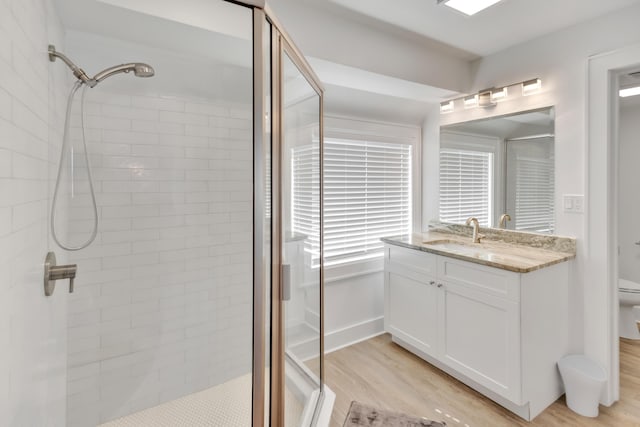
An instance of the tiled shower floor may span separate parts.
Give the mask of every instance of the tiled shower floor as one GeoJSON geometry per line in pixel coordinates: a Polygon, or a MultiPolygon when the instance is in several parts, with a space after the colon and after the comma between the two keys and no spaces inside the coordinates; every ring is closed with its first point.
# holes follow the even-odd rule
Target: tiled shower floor
{"type": "MultiPolygon", "coordinates": [[[[246,427],[251,425],[251,392],[252,386],[251,375],[245,375],[214,387],[108,422],[99,427],[211,427],[215,426],[226,427],[246,427]]],[[[296,425],[302,413],[303,407],[287,389],[286,420],[296,420],[290,425],[296,425]]]]}
{"type": "Polygon", "coordinates": [[[245,375],[214,387],[120,418],[101,425],[101,427],[141,427],[146,426],[163,427],[230,426],[251,426],[251,375],[245,375]]]}

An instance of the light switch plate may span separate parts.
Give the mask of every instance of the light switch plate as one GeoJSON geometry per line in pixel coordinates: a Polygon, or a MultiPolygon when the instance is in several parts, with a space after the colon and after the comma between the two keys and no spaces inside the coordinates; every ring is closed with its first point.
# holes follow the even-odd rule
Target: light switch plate
{"type": "Polygon", "coordinates": [[[584,213],[584,195],[566,194],[563,197],[563,208],[565,213],[584,213]]]}

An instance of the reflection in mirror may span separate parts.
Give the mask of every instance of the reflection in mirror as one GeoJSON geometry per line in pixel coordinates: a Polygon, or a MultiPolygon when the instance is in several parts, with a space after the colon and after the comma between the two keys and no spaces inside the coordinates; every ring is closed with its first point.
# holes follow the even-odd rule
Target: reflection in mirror
{"type": "Polygon", "coordinates": [[[510,115],[449,125],[441,128],[440,147],[440,220],[445,222],[464,223],[468,217],[476,217],[483,227],[499,227],[516,230],[551,234],[554,230],[554,114],[553,107],[510,115]]]}

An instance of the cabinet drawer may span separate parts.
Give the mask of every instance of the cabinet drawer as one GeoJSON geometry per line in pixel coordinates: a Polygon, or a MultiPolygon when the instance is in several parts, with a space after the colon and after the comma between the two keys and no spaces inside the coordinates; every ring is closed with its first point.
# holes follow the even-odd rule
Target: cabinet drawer
{"type": "Polygon", "coordinates": [[[418,273],[425,274],[429,276],[435,276],[437,267],[436,259],[436,255],[429,253],[413,249],[409,249],[392,245],[385,245],[385,263],[393,264],[394,266],[402,268],[418,273]]]}
{"type": "Polygon", "coordinates": [[[455,283],[463,285],[480,290],[489,294],[515,301],[520,301],[520,274],[496,268],[463,261],[438,255],[437,260],[437,273],[438,280],[455,283]]]}

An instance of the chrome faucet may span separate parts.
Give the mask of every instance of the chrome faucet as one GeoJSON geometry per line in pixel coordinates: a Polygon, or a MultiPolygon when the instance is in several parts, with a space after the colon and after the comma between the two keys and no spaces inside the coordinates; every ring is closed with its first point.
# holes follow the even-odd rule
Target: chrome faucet
{"type": "Polygon", "coordinates": [[[505,213],[506,214],[501,215],[499,222],[499,228],[504,229],[506,229],[506,225],[507,221],[511,221],[511,219],[510,215],[505,213]]]}
{"type": "Polygon", "coordinates": [[[472,237],[473,243],[480,243],[480,240],[483,236],[479,234],[479,223],[476,217],[471,217],[466,220],[466,225],[468,226],[472,224],[473,224],[473,232],[472,237]]]}

